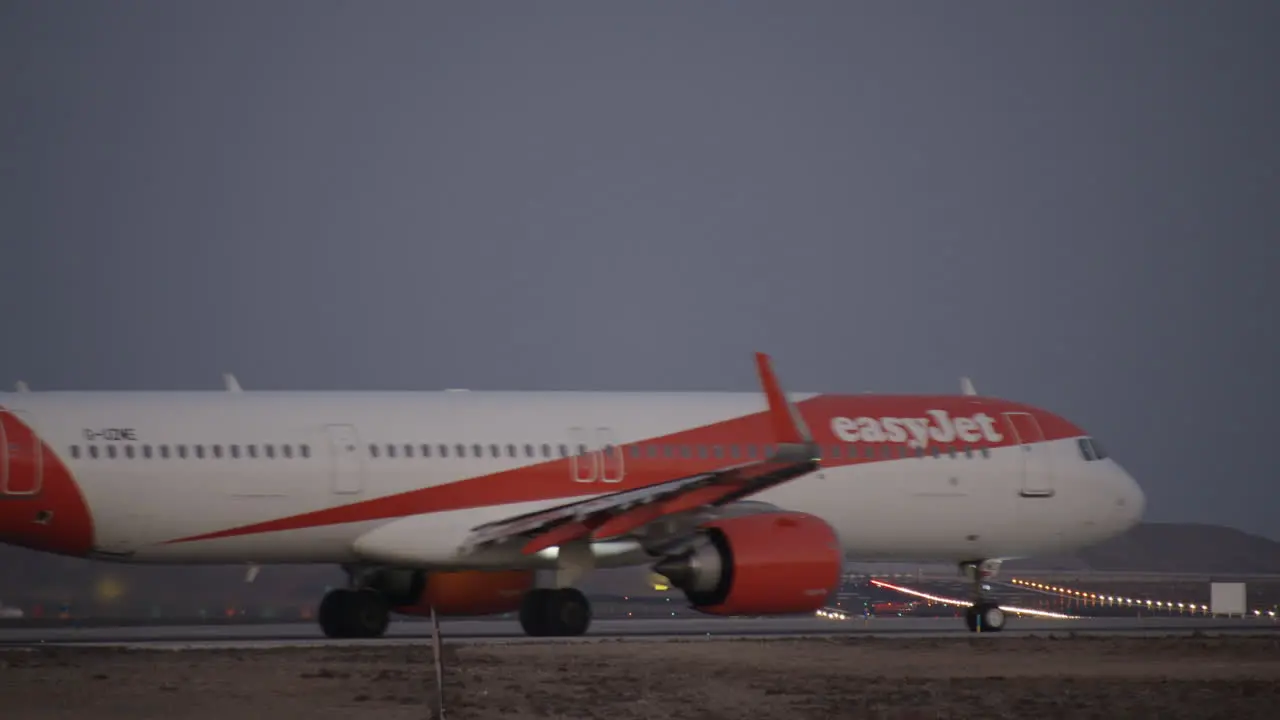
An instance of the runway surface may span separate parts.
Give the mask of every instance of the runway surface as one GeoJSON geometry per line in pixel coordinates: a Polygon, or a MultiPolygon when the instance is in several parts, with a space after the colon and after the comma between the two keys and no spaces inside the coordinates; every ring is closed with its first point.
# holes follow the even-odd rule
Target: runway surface
{"type": "MultiPolygon", "coordinates": [[[[669,640],[820,637],[839,636],[902,638],[970,636],[959,618],[857,618],[846,620],[805,617],[765,619],[722,619],[718,618],[597,620],[586,635],[575,638],[528,638],[515,620],[451,620],[440,623],[445,643],[504,643],[593,642],[631,640],[669,640]]],[[[324,638],[317,627],[306,623],[233,626],[181,626],[0,629],[0,649],[58,645],[168,649],[260,649],[307,646],[373,646],[421,644],[430,638],[430,626],[422,622],[393,622],[385,638],[370,640],[332,640],[324,638]]],[[[1004,632],[984,635],[991,637],[1024,637],[1030,635],[1098,634],[1116,636],[1148,636],[1280,633],[1280,625],[1269,619],[1164,617],[1055,620],[1010,617],[1004,632]]]]}

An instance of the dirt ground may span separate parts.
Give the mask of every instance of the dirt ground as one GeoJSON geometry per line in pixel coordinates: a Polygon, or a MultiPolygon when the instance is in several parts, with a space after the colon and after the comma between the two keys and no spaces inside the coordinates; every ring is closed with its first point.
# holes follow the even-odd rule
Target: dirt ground
{"type": "MultiPolygon", "coordinates": [[[[804,718],[983,718],[1275,718],[1280,704],[1280,634],[1272,637],[1068,638],[969,637],[953,639],[889,639],[613,641],[576,644],[447,645],[445,718],[460,720],[540,718],[751,718],[757,720],[804,718]]],[[[428,718],[427,695],[435,683],[427,647],[365,647],[261,650],[137,651],[96,648],[44,648],[33,651],[0,650],[0,716],[7,720],[279,719],[428,718]]]]}

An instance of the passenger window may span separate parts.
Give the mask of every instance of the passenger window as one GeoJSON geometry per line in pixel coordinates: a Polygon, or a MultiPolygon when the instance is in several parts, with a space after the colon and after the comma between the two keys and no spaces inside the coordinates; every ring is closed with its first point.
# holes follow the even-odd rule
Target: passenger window
{"type": "Polygon", "coordinates": [[[270,458],[274,458],[274,445],[270,444],[267,444],[263,446],[265,457],[270,458]]]}
{"type": "Polygon", "coordinates": [[[448,458],[449,454],[448,446],[444,444],[440,444],[438,447],[439,455],[442,458],[448,458]]]}
{"type": "Polygon", "coordinates": [[[309,458],[310,454],[309,445],[304,444],[300,446],[301,457],[305,458],[309,458]]]}
{"type": "Polygon", "coordinates": [[[216,444],[212,446],[212,453],[215,458],[222,458],[222,446],[216,444]]]}
{"type": "Polygon", "coordinates": [[[99,457],[99,453],[97,445],[91,445],[88,449],[90,457],[96,459],[99,457]]]}
{"type": "Polygon", "coordinates": [[[500,447],[496,444],[490,444],[490,453],[492,457],[496,458],[501,456],[500,447]]]}
{"type": "Polygon", "coordinates": [[[256,444],[251,444],[246,446],[247,453],[250,458],[257,458],[257,448],[256,444]]]}
{"type": "Polygon", "coordinates": [[[940,449],[936,446],[931,447],[931,453],[934,459],[938,459],[940,456],[940,449]]]}
{"type": "Polygon", "coordinates": [[[455,445],[455,455],[461,458],[466,456],[465,447],[463,444],[459,443],[455,445]]]}
{"type": "Polygon", "coordinates": [[[204,445],[196,445],[193,446],[195,457],[199,459],[204,459],[204,445]]]}
{"type": "Polygon", "coordinates": [[[116,447],[113,445],[106,445],[106,454],[108,458],[114,459],[116,456],[116,447]]]}
{"type": "Polygon", "coordinates": [[[167,444],[164,444],[159,447],[160,455],[161,459],[169,459],[169,448],[167,444]]]}
{"type": "Polygon", "coordinates": [[[535,452],[534,447],[530,444],[525,444],[524,447],[526,457],[535,457],[535,452]]]}
{"type": "Polygon", "coordinates": [[[989,458],[990,456],[990,452],[989,448],[985,447],[981,448],[981,453],[984,458],[989,458]]]}
{"type": "Polygon", "coordinates": [[[130,459],[133,459],[135,454],[134,451],[134,447],[131,445],[125,445],[124,450],[125,456],[130,459]]]}
{"type": "Polygon", "coordinates": [[[69,449],[71,457],[74,459],[79,459],[80,453],[79,446],[75,445],[71,445],[69,449]]]}
{"type": "Polygon", "coordinates": [[[386,454],[388,458],[392,458],[396,457],[396,449],[395,445],[388,443],[386,450],[386,454]]]}
{"type": "Polygon", "coordinates": [[[285,458],[292,458],[292,445],[288,444],[284,444],[281,448],[282,453],[285,458]]]}
{"type": "Polygon", "coordinates": [[[564,458],[569,456],[567,445],[561,444],[560,443],[559,448],[560,457],[564,458]]]}
{"type": "Polygon", "coordinates": [[[231,458],[236,459],[240,458],[240,448],[238,444],[229,445],[229,454],[231,458]]]}
{"type": "Polygon", "coordinates": [[[543,457],[547,458],[551,457],[551,449],[549,444],[543,444],[541,447],[543,457]]]}
{"type": "Polygon", "coordinates": [[[187,449],[185,444],[180,444],[176,446],[176,454],[179,459],[187,459],[187,449]]]}
{"type": "Polygon", "coordinates": [[[477,444],[472,445],[473,456],[478,458],[483,457],[483,453],[481,445],[477,444]]]}
{"type": "Polygon", "coordinates": [[[379,450],[378,446],[374,444],[369,444],[369,452],[372,458],[377,458],[379,455],[379,450]]]}
{"type": "Polygon", "coordinates": [[[514,458],[518,456],[517,446],[513,444],[507,444],[507,453],[509,457],[514,458]]]}
{"type": "Polygon", "coordinates": [[[420,456],[426,458],[431,457],[431,445],[423,443],[420,449],[421,451],[420,456]]]}

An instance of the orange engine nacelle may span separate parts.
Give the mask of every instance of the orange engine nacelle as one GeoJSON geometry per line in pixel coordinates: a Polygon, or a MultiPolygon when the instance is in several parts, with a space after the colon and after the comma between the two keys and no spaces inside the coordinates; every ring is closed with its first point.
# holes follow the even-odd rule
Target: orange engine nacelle
{"type": "Polygon", "coordinates": [[[836,532],[825,522],[810,514],[781,512],[743,516],[703,524],[693,546],[656,564],[654,569],[683,591],[694,609],[712,615],[774,615],[812,612],[821,608],[838,588],[843,572],[843,554],[836,532]]]}
{"type": "Polygon", "coordinates": [[[402,614],[428,616],[434,606],[438,616],[478,616],[513,612],[519,609],[525,592],[535,585],[534,571],[522,570],[504,571],[414,572],[412,597],[417,598],[411,602],[392,606],[394,611],[402,614]]]}

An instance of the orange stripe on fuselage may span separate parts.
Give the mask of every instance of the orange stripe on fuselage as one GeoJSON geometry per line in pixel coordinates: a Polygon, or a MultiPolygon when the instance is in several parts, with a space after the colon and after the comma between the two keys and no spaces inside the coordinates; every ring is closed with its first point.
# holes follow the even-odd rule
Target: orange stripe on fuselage
{"type": "MultiPolygon", "coordinates": [[[[747,461],[748,457],[730,458],[727,449],[732,445],[762,447],[776,442],[769,413],[761,412],[620,446],[626,471],[621,483],[575,483],[570,480],[571,459],[558,459],[335,507],[167,541],[180,543],[403,517],[422,514],[541,501],[568,500],[584,496],[643,487],[747,461]],[[647,457],[650,446],[675,447],[678,457],[647,457]],[[633,459],[632,448],[638,445],[644,451],[633,459]],[[722,452],[718,458],[709,450],[718,446],[722,452]],[[692,457],[682,456],[686,447],[692,457]]],[[[896,449],[907,442],[875,442],[895,448],[892,458],[866,458],[862,452],[853,458],[846,452],[830,458],[826,450],[835,445],[848,448],[850,444],[833,434],[832,418],[927,418],[930,410],[943,410],[953,418],[985,413],[997,422],[1003,438],[996,442],[983,441],[967,444],[972,447],[994,448],[1017,444],[1015,436],[1000,414],[1006,412],[1025,412],[1034,415],[1048,441],[1083,435],[1079,428],[1057,415],[1026,405],[976,396],[923,396],[821,395],[796,404],[816,443],[823,447],[823,466],[835,467],[883,461],[900,457],[896,449]]]]}

